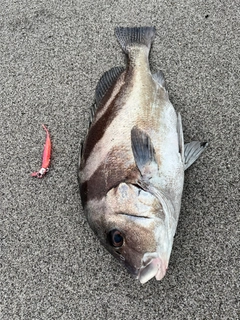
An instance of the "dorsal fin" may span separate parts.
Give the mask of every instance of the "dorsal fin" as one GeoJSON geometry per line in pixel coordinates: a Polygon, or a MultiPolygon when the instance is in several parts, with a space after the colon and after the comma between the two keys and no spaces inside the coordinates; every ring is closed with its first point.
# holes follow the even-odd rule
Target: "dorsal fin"
{"type": "Polygon", "coordinates": [[[183,164],[185,160],[184,159],[184,140],[182,124],[181,116],[180,112],[178,112],[177,119],[177,128],[178,138],[179,148],[179,152],[181,156],[181,157],[183,164]]]}
{"type": "Polygon", "coordinates": [[[90,109],[89,118],[89,128],[90,126],[91,125],[95,114],[97,109],[97,107],[96,103],[93,103],[93,104],[90,109]]]}
{"type": "Polygon", "coordinates": [[[103,98],[107,92],[111,87],[117,80],[121,74],[124,70],[124,68],[122,67],[115,67],[111,69],[103,74],[98,83],[96,89],[95,93],[96,107],[97,107],[100,105],[103,98]]]}

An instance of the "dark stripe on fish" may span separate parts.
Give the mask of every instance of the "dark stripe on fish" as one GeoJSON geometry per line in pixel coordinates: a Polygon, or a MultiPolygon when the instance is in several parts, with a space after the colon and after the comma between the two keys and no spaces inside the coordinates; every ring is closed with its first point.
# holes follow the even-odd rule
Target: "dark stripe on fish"
{"type": "MultiPolygon", "coordinates": [[[[122,182],[136,184],[140,176],[139,171],[134,163],[126,168],[125,163],[114,161],[109,161],[107,166],[105,160],[96,170],[88,180],[80,184],[80,190],[82,201],[83,208],[86,205],[87,201],[95,199],[101,200],[107,193],[111,189],[117,186],[122,182]]],[[[120,153],[122,151],[118,148],[117,150],[116,148],[111,150],[107,157],[113,159],[119,159],[118,152],[120,153]]]]}
{"type": "MultiPolygon", "coordinates": [[[[106,130],[109,126],[118,113],[121,108],[120,104],[116,103],[116,101],[119,95],[120,89],[116,94],[113,100],[103,115],[90,127],[84,146],[83,154],[83,158],[81,164],[81,168],[83,168],[83,166],[90,155],[96,144],[100,141],[104,134],[106,130]]],[[[102,105],[103,107],[111,97],[111,96],[113,89],[112,87],[106,94],[103,100],[102,105]]]]}
{"type": "Polygon", "coordinates": [[[111,105],[97,122],[94,123],[90,129],[87,136],[85,146],[83,153],[83,159],[82,164],[85,164],[86,161],[90,155],[96,144],[100,141],[104,134],[106,130],[116,116],[118,111],[113,101],[111,105]]]}

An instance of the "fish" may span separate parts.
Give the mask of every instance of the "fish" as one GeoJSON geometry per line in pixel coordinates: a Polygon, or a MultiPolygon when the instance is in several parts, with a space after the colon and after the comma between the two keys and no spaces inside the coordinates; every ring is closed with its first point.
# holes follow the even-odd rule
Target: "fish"
{"type": "Polygon", "coordinates": [[[31,174],[31,176],[39,178],[43,178],[45,174],[49,171],[50,162],[52,145],[51,142],[50,135],[48,130],[44,124],[42,124],[43,129],[46,131],[46,138],[43,152],[42,159],[42,165],[40,170],[31,174]]]}
{"type": "Polygon", "coordinates": [[[103,74],[97,85],[95,93],[95,102],[91,109],[89,128],[85,138],[81,145],[78,173],[79,188],[83,207],[89,225],[105,248],[123,265],[132,276],[143,284],[153,278],[160,281],[165,275],[168,267],[180,211],[184,179],[184,171],[194,163],[207,146],[207,142],[194,141],[184,144],[181,114],[176,112],[170,101],[163,72],[150,73],[149,54],[156,32],[155,27],[115,27],[115,34],[120,45],[127,57],[127,67],[114,67],[103,74]]]}

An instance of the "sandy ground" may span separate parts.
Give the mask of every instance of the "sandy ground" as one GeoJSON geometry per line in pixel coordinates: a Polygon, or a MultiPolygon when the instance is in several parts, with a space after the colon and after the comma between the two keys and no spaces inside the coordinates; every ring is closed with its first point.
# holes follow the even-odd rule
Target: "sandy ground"
{"type": "Polygon", "coordinates": [[[2,320],[33,319],[239,319],[239,272],[240,268],[239,259],[239,88],[239,20],[240,6],[237,0],[221,1],[217,0],[207,1],[127,0],[121,1],[39,0],[25,1],[1,0],[0,5],[0,164],[0,230],[1,246],[0,299],[2,320]],[[209,141],[209,146],[205,153],[186,173],[181,213],[167,276],[160,282],[153,280],[143,285],[132,279],[127,273],[103,248],[93,234],[83,214],[76,177],[79,142],[85,136],[88,125],[88,112],[92,104],[97,81],[103,72],[117,65],[124,65],[124,55],[114,36],[114,26],[129,26],[154,25],[157,29],[157,35],[151,53],[150,63],[153,72],[162,69],[165,74],[171,100],[182,116],[186,141],[196,139],[209,141]],[[51,133],[53,148],[51,170],[43,180],[31,178],[30,173],[40,168],[45,133],[41,126],[42,122],[47,125],[51,133]]]}

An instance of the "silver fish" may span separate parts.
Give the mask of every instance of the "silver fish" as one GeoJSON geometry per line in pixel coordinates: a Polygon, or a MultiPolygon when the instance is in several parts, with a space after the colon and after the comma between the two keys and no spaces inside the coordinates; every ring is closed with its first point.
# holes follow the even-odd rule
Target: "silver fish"
{"type": "Polygon", "coordinates": [[[91,227],[107,250],[123,264],[132,275],[144,283],[155,276],[157,280],[162,280],[167,270],[180,211],[181,200],[184,180],[184,171],[196,160],[206,147],[207,143],[194,141],[184,145],[181,116],[175,112],[174,108],[170,101],[162,71],[151,74],[148,57],[151,45],[155,35],[155,27],[128,28],[118,27],[115,32],[117,38],[128,59],[126,69],[117,66],[106,72],[101,78],[97,86],[95,96],[96,103],[91,111],[91,121],[88,133],[81,149],[80,163],[78,175],[82,202],[87,219],[91,227]]]}

